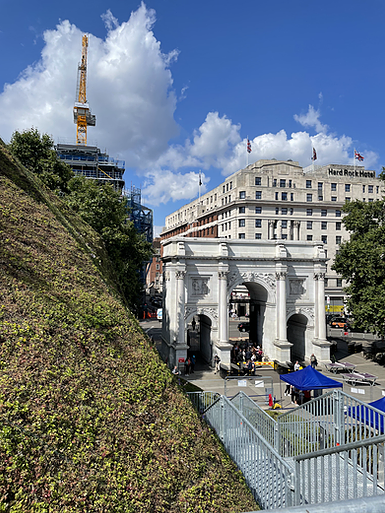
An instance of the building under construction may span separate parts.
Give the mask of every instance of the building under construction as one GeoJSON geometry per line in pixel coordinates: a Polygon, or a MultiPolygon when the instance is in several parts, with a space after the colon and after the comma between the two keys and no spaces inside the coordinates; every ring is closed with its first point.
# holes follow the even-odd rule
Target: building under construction
{"type": "Polygon", "coordinates": [[[56,151],[59,158],[70,166],[73,171],[76,175],[82,175],[90,179],[94,179],[102,183],[110,183],[116,191],[122,191],[124,184],[123,176],[125,169],[125,162],[121,160],[115,160],[95,146],[89,146],[78,144],[74,145],[66,144],[56,144],[56,151]]]}

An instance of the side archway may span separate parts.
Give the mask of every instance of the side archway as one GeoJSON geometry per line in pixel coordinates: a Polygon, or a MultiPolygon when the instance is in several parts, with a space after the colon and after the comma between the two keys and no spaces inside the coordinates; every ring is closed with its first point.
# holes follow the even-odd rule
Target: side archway
{"type": "Polygon", "coordinates": [[[293,362],[297,360],[300,361],[304,361],[306,354],[306,333],[308,322],[308,320],[306,316],[300,313],[295,313],[289,317],[287,324],[287,340],[292,344],[291,351],[291,361],[293,362]]]}

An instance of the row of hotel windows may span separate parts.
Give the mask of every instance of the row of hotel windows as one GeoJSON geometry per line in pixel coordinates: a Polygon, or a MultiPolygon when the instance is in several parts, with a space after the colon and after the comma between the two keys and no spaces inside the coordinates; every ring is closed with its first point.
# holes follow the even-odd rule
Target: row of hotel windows
{"type": "MultiPolygon", "coordinates": [[[[222,231],[229,229],[231,229],[231,220],[229,222],[222,224],[222,231]]],[[[238,227],[246,227],[246,219],[238,219],[238,227]]],[[[328,224],[326,221],[321,221],[320,225],[322,230],[327,230],[328,224]]],[[[262,227],[262,219],[255,219],[255,227],[262,227]]],[[[335,222],[335,230],[342,230],[342,222],[335,222]]],[[[287,228],[288,222],[287,220],[281,220],[281,228],[287,228]]],[[[315,222],[311,221],[307,221],[307,229],[312,229],[315,222]]],[[[329,228],[331,223],[329,222],[329,228]]],[[[274,222],[277,223],[277,221],[274,222]]]]}
{"type": "MultiPolygon", "coordinates": [[[[278,215],[281,211],[281,215],[286,215],[288,214],[293,215],[295,209],[291,208],[287,208],[283,207],[282,208],[276,207],[275,214],[278,215]]],[[[241,205],[238,209],[239,214],[246,214],[246,207],[241,205]]],[[[320,209],[320,213],[322,217],[327,217],[328,209],[320,209]]],[[[262,207],[256,205],[255,210],[255,214],[262,214],[262,207]]],[[[313,216],[313,209],[306,209],[306,216],[313,216]]],[[[341,210],[337,209],[336,208],[335,213],[335,217],[341,217],[341,210]]],[[[222,213],[222,219],[230,215],[230,211],[222,213]]]]}
{"type": "MultiPolygon", "coordinates": [[[[281,192],[281,201],[289,201],[289,193],[285,192],[281,192]]],[[[262,191],[255,191],[255,200],[262,200],[262,191]]],[[[306,202],[313,202],[313,193],[306,193],[306,202]]],[[[246,199],[246,191],[240,191],[239,195],[239,199],[246,199]]],[[[226,203],[231,201],[231,196],[222,199],[222,205],[226,203]]],[[[318,200],[323,201],[324,199],[323,194],[318,194],[318,200]]],[[[331,201],[336,202],[337,200],[337,196],[331,196],[331,201]]],[[[290,201],[294,201],[294,193],[290,193],[290,201]]],[[[275,194],[275,200],[279,200],[279,194],[277,191],[275,194]]],[[[348,197],[344,197],[346,202],[350,202],[352,198],[348,197]]],[[[368,199],[369,202],[373,202],[373,199],[368,199]]]]}
{"type": "MultiPolygon", "coordinates": [[[[284,179],[279,179],[279,187],[284,188],[288,187],[291,188],[294,186],[291,179],[288,180],[284,179]]],[[[261,177],[255,177],[255,186],[261,185],[261,177]]],[[[312,180],[306,180],[306,188],[312,188],[312,180]]],[[[331,191],[337,191],[337,183],[331,183],[331,191]]],[[[351,192],[351,184],[345,184],[345,192],[351,192]]],[[[368,185],[368,193],[374,193],[374,185],[368,185]]],[[[323,182],[318,182],[317,187],[319,191],[323,191],[323,182]]],[[[278,180],[274,178],[272,183],[273,187],[278,187],[278,180]]],[[[366,189],[366,185],[362,185],[362,192],[365,193],[366,189]]],[[[379,194],[379,186],[376,186],[376,193],[379,194]]],[[[232,181],[231,184],[232,189],[232,181]]],[[[225,190],[222,191],[225,192],[225,190]]]]}
{"type": "MultiPolygon", "coordinates": [[[[336,236],[336,244],[338,245],[342,243],[342,239],[341,236],[336,236]]],[[[259,240],[263,238],[261,233],[255,233],[255,239],[259,240]]],[[[239,233],[238,236],[239,239],[245,239],[246,237],[245,233],[239,233]]],[[[325,244],[327,244],[327,236],[322,236],[321,241],[325,244]]],[[[313,241],[313,235],[307,235],[307,241],[313,241]]],[[[281,239],[286,240],[287,238],[287,234],[281,234],[281,239]]],[[[275,239],[277,238],[276,234],[274,234],[273,238],[275,239]]]]}

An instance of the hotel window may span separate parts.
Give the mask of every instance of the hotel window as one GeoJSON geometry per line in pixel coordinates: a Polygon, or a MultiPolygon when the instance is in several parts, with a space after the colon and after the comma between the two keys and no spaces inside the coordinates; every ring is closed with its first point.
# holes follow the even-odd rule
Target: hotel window
{"type": "Polygon", "coordinates": [[[217,193],[215,193],[214,196],[214,201],[218,200],[217,199],[217,193]]]}
{"type": "Polygon", "coordinates": [[[226,192],[225,185],[223,185],[223,193],[225,193],[226,192]]]}
{"type": "Polygon", "coordinates": [[[238,236],[239,239],[245,239],[245,233],[239,233],[238,236]]]}
{"type": "Polygon", "coordinates": [[[336,230],[341,230],[341,227],[342,223],[340,222],[336,222],[336,230]]]}
{"type": "Polygon", "coordinates": [[[322,192],[323,187],[323,183],[319,182],[318,183],[318,189],[319,193],[320,191],[322,192]]]}
{"type": "Polygon", "coordinates": [[[335,213],[336,217],[341,217],[341,210],[336,210],[335,213]]]}
{"type": "Polygon", "coordinates": [[[288,183],[289,188],[293,187],[292,186],[292,180],[289,180],[288,183]]]}
{"type": "Polygon", "coordinates": [[[313,237],[312,235],[307,235],[307,241],[312,241],[313,237]]]}
{"type": "Polygon", "coordinates": [[[281,223],[282,223],[281,225],[283,229],[287,229],[287,222],[286,220],[282,220],[281,223]]]}
{"type": "Polygon", "coordinates": [[[286,186],[286,180],[284,179],[280,179],[280,186],[281,188],[285,188],[286,186]]]}
{"type": "Polygon", "coordinates": [[[331,201],[337,202],[335,201],[337,201],[337,197],[333,196],[331,197],[331,201]]]}
{"type": "Polygon", "coordinates": [[[255,213],[257,214],[261,214],[262,212],[262,207],[255,207],[255,213]]]}
{"type": "Polygon", "coordinates": [[[262,191],[256,191],[255,198],[255,199],[260,200],[258,199],[262,199],[262,191]]]}
{"type": "Polygon", "coordinates": [[[255,184],[256,186],[261,185],[261,177],[255,177],[255,184]]]}
{"type": "Polygon", "coordinates": [[[225,198],[225,204],[227,204],[228,200],[227,195],[225,198]]]}
{"type": "Polygon", "coordinates": [[[376,186],[376,192],[378,195],[379,191],[379,186],[376,186]]]}
{"type": "Polygon", "coordinates": [[[228,224],[228,228],[230,231],[231,227],[231,221],[229,221],[228,224]]]}
{"type": "Polygon", "coordinates": [[[287,208],[282,208],[281,211],[282,216],[283,215],[287,215],[287,208]]]}
{"type": "Polygon", "coordinates": [[[337,189],[337,184],[335,183],[331,183],[331,191],[336,191],[337,189]]]}
{"type": "Polygon", "coordinates": [[[362,188],[362,192],[365,193],[365,185],[363,185],[362,188]]]}
{"type": "Polygon", "coordinates": [[[368,193],[372,194],[374,192],[373,189],[373,185],[368,185],[368,193]]]}
{"type": "Polygon", "coordinates": [[[345,201],[348,202],[350,202],[351,198],[349,197],[345,197],[345,201]]]}
{"type": "Polygon", "coordinates": [[[273,179],[273,183],[272,186],[275,187],[277,186],[277,179],[273,179]]]}
{"type": "Polygon", "coordinates": [[[246,197],[246,191],[240,191],[240,199],[245,199],[246,197]]]}
{"type": "Polygon", "coordinates": [[[311,231],[312,227],[312,223],[313,225],[312,221],[307,221],[307,229],[310,229],[311,231]]]}
{"type": "Polygon", "coordinates": [[[306,201],[308,202],[312,202],[312,194],[307,194],[306,197],[306,201]]]}
{"type": "Polygon", "coordinates": [[[281,195],[282,202],[283,201],[287,201],[287,194],[286,192],[282,192],[281,195]]]}
{"type": "Polygon", "coordinates": [[[220,201],[222,201],[222,205],[224,205],[224,198],[222,196],[222,200],[220,201]]]}
{"type": "Polygon", "coordinates": [[[323,201],[323,196],[319,194],[318,197],[318,201],[323,201]]]}
{"type": "Polygon", "coordinates": [[[321,215],[322,217],[326,217],[327,215],[327,210],[325,209],[321,209],[321,215]]]}
{"type": "Polygon", "coordinates": [[[228,198],[230,198],[228,200],[230,204],[231,201],[231,196],[230,194],[228,198]]]}
{"type": "Polygon", "coordinates": [[[306,211],[306,215],[308,216],[312,216],[313,212],[313,210],[311,209],[307,209],[306,211]]]}
{"type": "Polygon", "coordinates": [[[373,202],[373,198],[369,198],[368,201],[369,202],[373,202]]]}
{"type": "Polygon", "coordinates": [[[336,244],[339,244],[337,245],[341,244],[342,240],[342,237],[340,236],[336,236],[336,244]]]}
{"type": "Polygon", "coordinates": [[[342,287],[342,280],[341,278],[337,278],[336,283],[337,287],[342,287]]]}
{"type": "Polygon", "coordinates": [[[294,209],[292,208],[289,209],[289,214],[292,215],[293,215],[294,209]]]}
{"type": "Polygon", "coordinates": [[[239,227],[245,227],[245,219],[239,219],[239,227]]]}
{"type": "Polygon", "coordinates": [[[312,181],[310,180],[306,180],[306,188],[312,188],[312,181]]]}
{"type": "Polygon", "coordinates": [[[239,207],[239,213],[241,214],[245,213],[245,207],[243,206],[241,207],[239,207]]]}
{"type": "Polygon", "coordinates": [[[294,194],[292,193],[290,193],[290,200],[293,201],[294,201],[294,194]]]}
{"type": "Polygon", "coordinates": [[[230,190],[232,190],[232,180],[230,183],[230,190]]]}
{"type": "Polygon", "coordinates": [[[276,207],[275,212],[276,215],[280,214],[279,213],[279,207],[276,207]]]}
{"type": "Polygon", "coordinates": [[[326,278],[324,278],[324,286],[327,287],[328,285],[328,279],[326,278]]]}
{"type": "Polygon", "coordinates": [[[321,229],[323,230],[327,230],[327,223],[326,221],[322,221],[321,224],[321,229]]]}
{"type": "Polygon", "coordinates": [[[222,230],[223,232],[225,228],[224,227],[224,223],[222,226],[222,230]]]}
{"type": "Polygon", "coordinates": [[[262,227],[262,223],[261,219],[256,219],[255,222],[255,226],[256,228],[260,228],[262,227]]]}
{"type": "Polygon", "coordinates": [[[321,238],[323,243],[326,244],[327,244],[327,236],[325,235],[324,234],[321,238]]]}
{"type": "Polygon", "coordinates": [[[350,192],[350,188],[351,188],[350,184],[345,184],[345,192],[350,192]]]}
{"type": "Polygon", "coordinates": [[[227,183],[226,186],[226,190],[228,193],[229,187],[229,183],[227,183]]]}
{"type": "Polygon", "coordinates": [[[261,233],[255,233],[255,239],[261,239],[261,233]]]}
{"type": "Polygon", "coordinates": [[[287,238],[287,234],[281,234],[281,238],[282,240],[286,240],[287,238]]]}
{"type": "Polygon", "coordinates": [[[275,194],[275,200],[278,200],[279,198],[279,194],[277,191],[275,194]]]}

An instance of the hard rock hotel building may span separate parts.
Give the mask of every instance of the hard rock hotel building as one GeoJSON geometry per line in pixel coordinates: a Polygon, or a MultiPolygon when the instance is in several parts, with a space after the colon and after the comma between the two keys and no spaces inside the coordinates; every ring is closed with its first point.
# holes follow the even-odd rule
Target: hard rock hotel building
{"type": "Polygon", "coordinates": [[[281,161],[273,160],[260,160],[226,178],[222,184],[166,217],[165,224],[160,238],[165,239],[173,236],[229,238],[262,240],[281,239],[323,242],[328,258],[325,282],[326,310],[330,312],[342,312],[344,303],[343,284],[342,279],[331,268],[340,244],[349,239],[349,233],[344,229],[342,208],[345,202],[357,200],[372,202],[383,198],[383,183],[376,176],[375,171],[366,170],[364,166],[340,165],[310,166],[304,169],[295,161],[281,161]]]}

